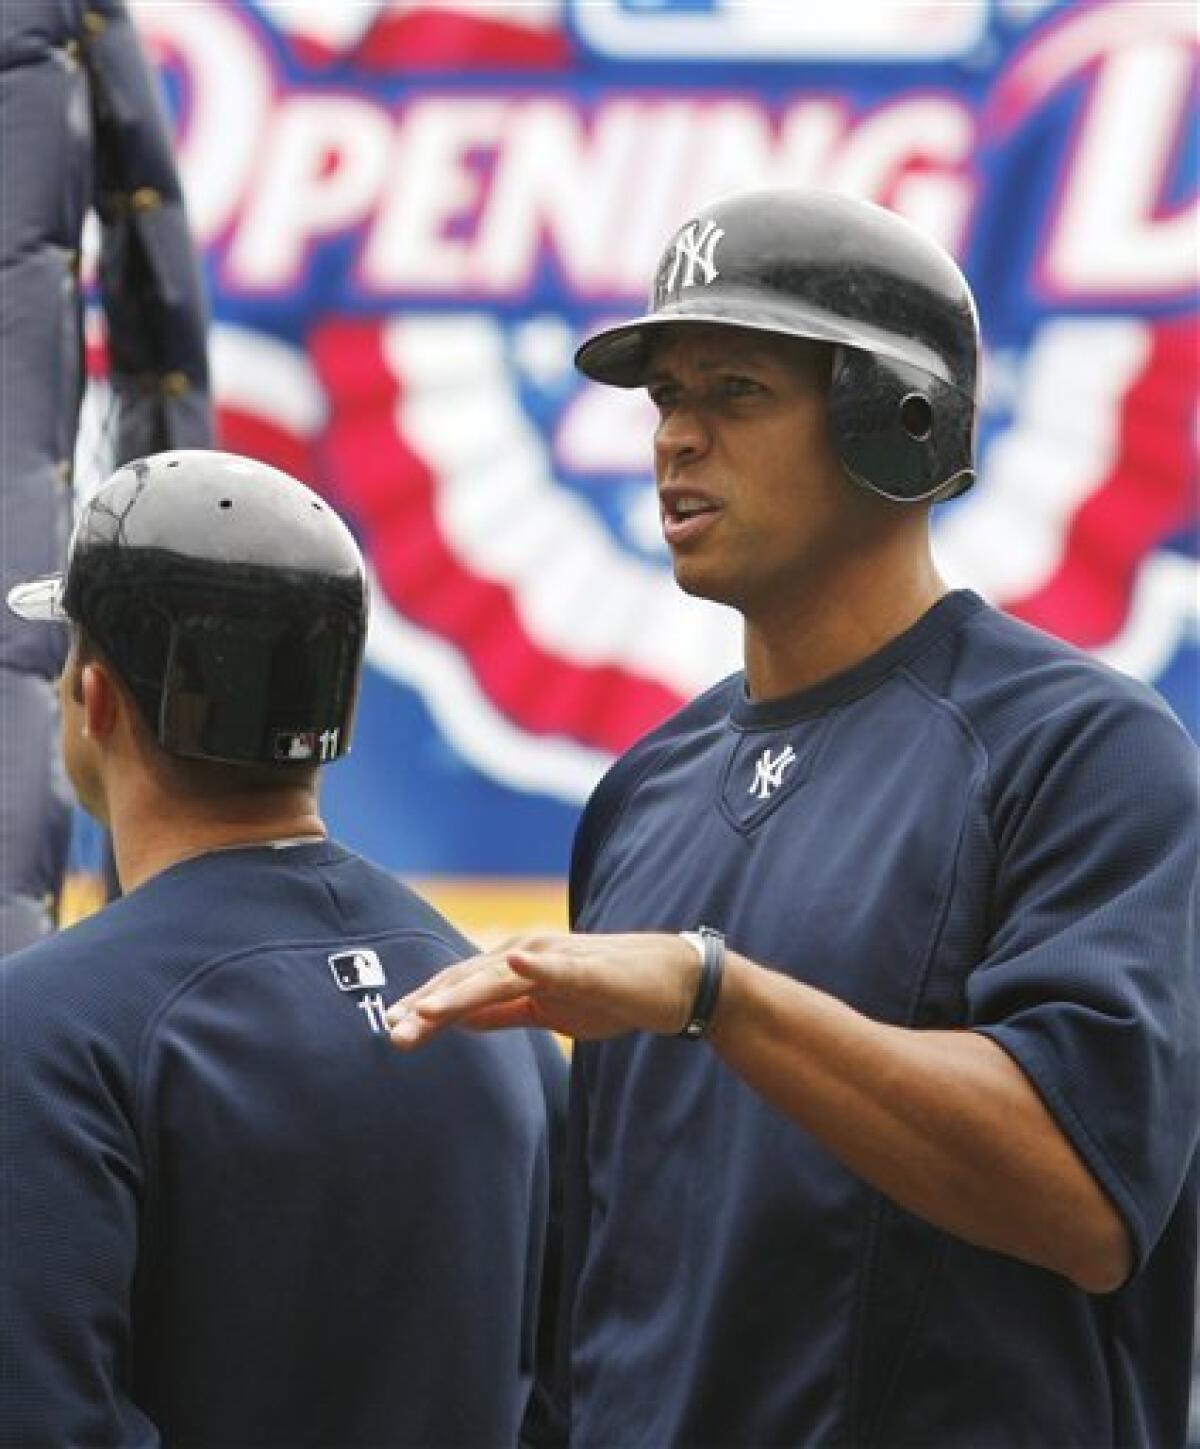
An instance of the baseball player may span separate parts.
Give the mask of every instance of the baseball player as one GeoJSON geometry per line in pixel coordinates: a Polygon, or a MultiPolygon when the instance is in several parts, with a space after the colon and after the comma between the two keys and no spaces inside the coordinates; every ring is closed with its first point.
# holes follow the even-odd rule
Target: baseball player
{"type": "Polygon", "coordinates": [[[124,898],[72,928],[8,958],[3,965],[3,1218],[0,1227],[0,1443],[15,1449],[70,1445],[371,1446],[514,1445],[529,1398],[548,1194],[547,1095],[555,1092],[555,1044],[539,1035],[449,1040],[426,1060],[406,1061],[387,1048],[384,1002],[472,949],[426,902],[325,835],[317,804],[318,770],[348,751],[368,614],[363,562],[349,530],[321,498],[277,470],[223,453],[181,450],[124,466],[90,500],[75,530],[63,575],[15,587],[8,602],[23,618],[66,620],[72,641],[60,688],[65,768],[83,804],[111,827],[124,898]]]}
{"type": "Polygon", "coordinates": [[[744,669],[686,707],[617,762],[586,807],[573,854],[571,936],[540,936],[447,969],[389,1013],[395,1044],[412,1048],[453,1022],[483,1028],[542,1022],[580,1037],[572,1074],[565,1313],[572,1444],[592,1446],[941,1445],[1161,1446],[1183,1442],[1196,1245],[1200,1038],[1196,927],[1198,759],[1184,730],[1152,692],[941,581],[929,551],[929,508],[971,485],[978,340],[974,301],[952,260],[915,228],[865,201],[781,189],[735,196],[687,221],[662,255],[647,315],[586,341],[576,361],[594,380],[648,391],[659,413],[653,454],[665,537],[680,587],[739,609],[744,619],[744,669]]]}

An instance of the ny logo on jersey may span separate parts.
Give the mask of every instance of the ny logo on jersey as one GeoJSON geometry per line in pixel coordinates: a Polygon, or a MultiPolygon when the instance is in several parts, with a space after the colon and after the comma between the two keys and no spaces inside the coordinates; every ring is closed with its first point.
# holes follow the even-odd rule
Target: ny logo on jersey
{"type": "Polygon", "coordinates": [[[697,285],[697,271],[702,272],[701,283],[706,285],[712,282],[719,274],[714,257],[715,248],[726,233],[710,219],[701,226],[697,221],[692,221],[681,231],[676,239],[670,269],[664,287],[668,295],[675,291],[677,284],[682,288],[697,285]]]}
{"type": "Polygon", "coordinates": [[[761,800],[767,800],[775,790],[780,787],[785,772],[794,762],[797,757],[793,748],[790,744],[773,756],[769,747],[764,748],[756,763],[754,777],[748,792],[761,800]]]}

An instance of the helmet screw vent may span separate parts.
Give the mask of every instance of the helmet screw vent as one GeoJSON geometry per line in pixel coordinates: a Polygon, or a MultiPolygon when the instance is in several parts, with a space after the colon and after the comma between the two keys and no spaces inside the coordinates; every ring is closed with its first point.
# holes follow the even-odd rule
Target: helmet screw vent
{"type": "Polygon", "coordinates": [[[914,392],[906,395],[900,403],[899,410],[901,425],[908,436],[915,441],[927,441],[932,433],[933,415],[931,404],[923,393],[914,392]]]}
{"type": "Polygon", "coordinates": [[[224,510],[233,508],[233,503],[231,499],[221,499],[218,506],[224,510]]]}

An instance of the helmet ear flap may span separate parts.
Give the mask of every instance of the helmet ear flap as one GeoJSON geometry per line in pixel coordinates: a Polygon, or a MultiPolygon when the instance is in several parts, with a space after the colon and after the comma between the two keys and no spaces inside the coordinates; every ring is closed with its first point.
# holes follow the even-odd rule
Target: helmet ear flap
{"type": "Polygon", "coordinates": [[[968,488],[975,479],[971,464],[973,404],[954,387],[913,365],[855,348],[838,346],[835,350],[827,410],[831,438],[841,461],[856,481],[882,497],[901,502],[950,497],[968,488]]]}

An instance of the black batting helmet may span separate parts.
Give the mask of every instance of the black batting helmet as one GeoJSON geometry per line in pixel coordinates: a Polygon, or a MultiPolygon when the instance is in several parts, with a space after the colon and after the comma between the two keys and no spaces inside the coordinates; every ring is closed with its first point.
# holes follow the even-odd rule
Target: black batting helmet
{"type": "Polygon", "coordinates": [[[897,215],[864,200],[804,188],[741,192],[702,211],[679,228],[661,257],[645,316],[594,335],[579,349],[575,361],[582,372],[602,383],[631,388],[645,383],[656,333],[665,327],[693,323],[721,324],[829,342],[836,349],[827,409],[832,440],[845,467],[858,482],[897,502],[951,497],[973,483],[973,440],[979,346],[977,311],[968,285],[954,262],[933,240],[897,215]]]}
{"type": "Polygon", "coordinates": [[[72,535],[65,572],[17,586],[8,596],[9,607],[22,618],[74,620],[99,645],[134,697],[139,711],[164,749],[175,755],[240,764],[312,764],[337,758],[348,750],[366,632],[367,596],[362,556],[348,528],[323,500],[293,477],[259,462],[225,453],[199,450],[161,453],[121,467],[87,502],[72,535]]]}

